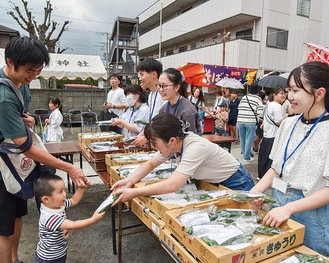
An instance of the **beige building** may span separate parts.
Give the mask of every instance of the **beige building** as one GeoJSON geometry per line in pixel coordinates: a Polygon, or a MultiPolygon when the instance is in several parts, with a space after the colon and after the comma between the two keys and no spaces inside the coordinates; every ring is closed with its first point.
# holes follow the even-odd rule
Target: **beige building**
{"type": "Polygon", "coordinates": [[[165,67],[177,67],[186,63],[191,62],[239,67],[259,68],[259,74],[274,70],[289,71],[303,62],[307,48],[305,44],[309,42],[325,46],[329,44],[329,17],[326,12],[329,8],[329,1],[325,0],[175,0],[159,0],[139,15],[139,43],[138,54],[141,59],[151,56],[160,60],[165,67]]]}

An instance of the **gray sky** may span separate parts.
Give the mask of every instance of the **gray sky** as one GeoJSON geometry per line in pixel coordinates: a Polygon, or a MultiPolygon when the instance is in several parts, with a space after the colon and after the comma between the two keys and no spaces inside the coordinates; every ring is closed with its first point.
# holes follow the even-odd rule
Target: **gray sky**
{"type": "MultiPolygon", "coordinates": [[[[52,15],[52,19],[60,23],[60,29],[66,19],[71,22],[68,26],[69,30],[62,35],[60,43],[61,48],[70,47],[73,49],[65,52],[74,54],[101,55],[104,53],[104,44],[106,41],[106,33],[112,33],[114,20],[119,16],[132,18],[136,17],[158,0],[51,0],[53,10],[52,15]]],[[[6,1],[1,1],[0,8],[0,24],[19,31],[21,35],[27,35],[28,33],[22,29],[10,15],[7,15],[7,11],[11,10],[11,4],[6,1]]],[[[44,11],[43,9],[46,4],[46,0],[28,0],[28,5],[38,24],[42,23],[44,11]]],[[[22,10],[24,10],[21,0],[11,0],[22,10]]]]}

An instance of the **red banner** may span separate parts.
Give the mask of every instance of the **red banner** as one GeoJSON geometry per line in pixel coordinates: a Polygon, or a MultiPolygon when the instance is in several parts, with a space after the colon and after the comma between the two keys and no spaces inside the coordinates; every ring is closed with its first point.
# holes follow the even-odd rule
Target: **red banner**
{"type": "Polygon", "coordinates": [[[213,88],[217,87],[215,84],[223,78],[235,78],[243,84],[248,83],[249,85],[254,81],[257,71],[256,69],[231,67],[202,64],[192,63],[188,63],[178,68],[178,70],[182,71],[185,77],[186,82],[196,86],[212,87],[213,88]]]}
{"type": "Polygon", "coordinates": [[[329,48],[323,47],[322,46],[311,43],[307,43],[308,49],[307,61],[305,62],[314,61],[320,61],[327,64],[329,67],[329,48]]]}

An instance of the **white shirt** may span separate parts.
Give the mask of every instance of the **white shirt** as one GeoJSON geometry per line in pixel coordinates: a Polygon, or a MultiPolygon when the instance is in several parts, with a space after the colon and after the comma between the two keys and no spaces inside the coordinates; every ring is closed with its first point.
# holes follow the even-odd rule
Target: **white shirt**
{"type": "Polygon", "coordinates": [[[145,104],[141,104],[139,108],[137,110],[133,110],[133,108],[129,107],[125,113],[121,116],[121,119],[131,124],[134,124],[135,128],[138,130],[138,134],[131,131],[126,128],[124,128],[124,137],[126,137],[137,136],[140,132],[144,130],[145,126],[145,125],[139,123],[135,123],[135,121],[139,120],[147,122],[149,121],[149,116],[150,112],[149,111],[149,107],[145,104]]]}
{"type": "MultiPolygon", "coordinates": [[[[308,196],[324,188],[329,186],[329,116],[325,116],[323,120],[317,124],[309,136],[286,162],[284,167],[282,179],[289,184],[293,188],[302,190],[305,196],[308,196]]],[[[280,174],[287,142],[290,136],[290,142],[287,151],[288,156],[293,152],[296,147],[302,140],[307,132],[311,128],[312,124],[308,124],[303,120],[299,120],[292,135],[290,135],[294,125],[299,117],[299,116],[287,117],[283,122],[282,122],[275,138],[270,157],[273,160],[272,167],[278,174],[280,174]]]]}
{"type": "Polygon", "coordinates": [[[264,137],[267,138],[274,138],[276,135],[278,128],[279,127],[274,124],[277,123],[282,122],[283,118],[282,111],[282,107],[279,103],[272,101],[267,104],[264,111],[263,122],[263,127],[264,137]]]}
{"type": "Polygon", "coordinates": [[[61,125],[62,121],[63,121],[63,117],[61,113],[57,107],[55,110],[53,110],[49,117],[50,122],[51,122],[48,126],[48,131],[46,141],[49,142],[61,142],[61,141],[63,137],[63,131],[60,125],[61,125]]]}
{"type": "MultiPolygon", "coordinates": [[[[112,103],[114,105],[120,104],[124,104],[125,102],[125,98],[124,91],[122,88],[118,87],[117,89],[113,90],[113,89],[109,91],[107,97],[107,101],[108,103],[112,103]]],[[[111,108],[113,109],[108,109],[108,112],[112,112],[119,116],[119,117],[124,113],[124,109],[115,109],[111,108]]]]}
{"type": "Polygon", "coordinates": [[[152,92],[154,91],[151,91],[148,97],[148,103],[150,111],[150,115],[148,120],[147,120],[148,122],[154,117],[159,114],[159,111],[162,106],[167,102],[167,100],[163,100],[161,96],[158,91],[152,92]]]}

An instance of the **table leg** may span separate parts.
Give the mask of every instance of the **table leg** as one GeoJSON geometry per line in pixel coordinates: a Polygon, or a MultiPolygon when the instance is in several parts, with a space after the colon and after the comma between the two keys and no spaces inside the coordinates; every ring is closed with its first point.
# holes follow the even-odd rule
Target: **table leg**
{"type": "Polygon", "coordinates": [[[223,148],[227,148],[227,149],[230,154],[231,150],[231,147],[232,143],[230,142],[222,142],[224,143],[219,143],[219,145],[223,148]]]}
{"type": "Polygon", "coordinates": [[[111,210],[111,219],[112,223],[111,221],[112,233],[112,238],[113,254],[117,255],[115,254],[117,254],[116,237],[116,225],[115,221],[116,221],[115,215],[116,211],[115,207],[112,207],[111,210]]]}
{"type": "Polygon", "coordinates": [[[121,201],[118,205],[118,263],[122,263],[122,229],[122,205],[121,201]]]}
{"type": "Polygon", "coordinates": [[[83,169],[83,164],[82,157],[82,153],[80,152],[79,160],[80,162],[80,169],[83,169]]]}
{"type": "MultiPolygon", "coordinates": [[[[73,154],[70,154],[69,157],[69,161],[72,165],[74,163],[73,156],[73,154]]],[[[73,181],[71,180],[70,180],[72,188],[72,192],[74,195],[75,191],[75,186],[73,181]]],[[[69,178],[69,175],[68,176],[69,178]]]]}

